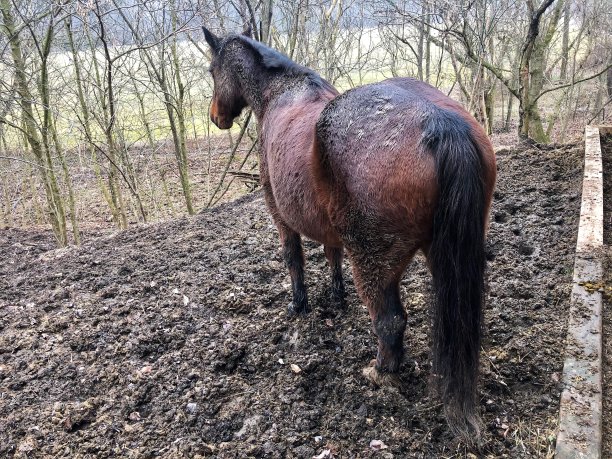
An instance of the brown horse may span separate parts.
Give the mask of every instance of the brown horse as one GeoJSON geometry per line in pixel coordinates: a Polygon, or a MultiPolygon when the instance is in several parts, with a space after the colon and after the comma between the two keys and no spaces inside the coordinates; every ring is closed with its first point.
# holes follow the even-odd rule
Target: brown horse
{"type": "Polygon", "coordinates": [[[260,142],[260,177],[267,204],[278,228],[286,262],[291,276],[293,293],[289,314],[308,312],[301,235],[322,243],[332,270],[332,301],[342,304],[344,293],[341,266],[344,246],[351,261],[356,289],[368,308],[378,343],[377,359],[365,374],[376,382],[395,379],[402,359],[406,314],[400,300],[399,283],[407,266],[419,248],[425,253],[432,274],[435,297],[433,316],[433,351],[434,371],[450,428],[468,438],[480,433],[476,403],[485,263],[484,238],[496,173],[493,149],[481,127],[460,105],[425,83],[407,78],[397,78],[353,89],[341,95],[313,71],[291,61],[287,57],[241,34],[219,38],[204,28],[205,37],[212,50],[211,72],[215,83],[210,118],[219,128],[228,129],[245,106],[250,106],[258,119],[260,142]]]}

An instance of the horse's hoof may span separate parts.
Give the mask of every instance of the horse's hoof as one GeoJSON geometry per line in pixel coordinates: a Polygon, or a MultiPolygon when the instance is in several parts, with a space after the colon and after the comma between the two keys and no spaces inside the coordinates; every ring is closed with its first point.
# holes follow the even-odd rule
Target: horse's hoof
{"type": "Polygon", "coordinates": [[[363,376],[369,381],[375,385],[379,387],[392,387],[397,388],[401,387],[401,380],[398,373],[394,373],[381,371],[376,368],[376,361],[374,358],[367,367],[365,367],[362,371],[363,376]]]}
{"type": "Polygon", "coordinates": [[[337,309],[345,309],[347,304],[346,299],[347,295],[343,287],[332,287],[331,300],[333,307],[337,309]]]}
{"type": "Polygon", "coordinates": [[[333,309],[341,311],[345,310],[347,307],[347,303],[344,297],[332,297],[331,302],[333,309]]]}
{"type": "Polygon", "coordinates": [[[288,316],[293,317],[301,315],[306,315],[310,310],[308,304],[299,306],[297,305],[292,301],[287,307],[288,316]]]}

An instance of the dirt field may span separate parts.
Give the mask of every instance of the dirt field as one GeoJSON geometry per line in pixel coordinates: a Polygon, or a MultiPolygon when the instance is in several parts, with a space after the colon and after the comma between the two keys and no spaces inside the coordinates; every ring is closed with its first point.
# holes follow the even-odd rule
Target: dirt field
{"type": "MultiPolygon", "coordinates": [[[[352,287],[349,266],[345,266],[350,307],[343,313],[327,308],[329,274],[321,247],[306,243],[308,284],[314,312],[306,318],[287,321],[284,309],[290,298],[289,278],[278,249],[277,235],[259,192],[195,217],[131,229],[122,233],[89,238],[82,247],[54,250],[49,234],[12,230],[0,231],[0,457],[21,457],[314,457],[476,457],[450,436],[434,393],[429,392],[429,276],[420,258],[411,265],[402,284],[402,294],[409,314],[402,388],[373,388],[360,373],[376,352],[367,313],[352,287]],[[372,440],[381,440],[387,448],[377,451],[370,446],[372,440]]],[[[506,150],[498,152],[499,178],[489,232],[489,288],[481,384],[481,405],[486,431],[482,457],[549,457],[554,450],[564,338],[580,199],[582,160],[581,145],[548,150],[506,150]]]]}

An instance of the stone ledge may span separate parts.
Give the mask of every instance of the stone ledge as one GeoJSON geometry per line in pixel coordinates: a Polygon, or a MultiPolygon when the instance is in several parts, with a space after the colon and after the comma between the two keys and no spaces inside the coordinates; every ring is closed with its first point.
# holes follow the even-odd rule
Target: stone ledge
{"type": "Polygon", "coordinates": [[[602,277],[601,251],[603,247],[603,172],[600,139],[600,128],[587,125],[585,132],[585,158],[581,210],[575,260],[574,272],[563,375],[564,390],[561,395],[559,429],[557,437],[555,457],[559,459],[571,459],[582,458],[597,459],[601,458],[602,434],[602,295],[599,289],[602,277]]]}

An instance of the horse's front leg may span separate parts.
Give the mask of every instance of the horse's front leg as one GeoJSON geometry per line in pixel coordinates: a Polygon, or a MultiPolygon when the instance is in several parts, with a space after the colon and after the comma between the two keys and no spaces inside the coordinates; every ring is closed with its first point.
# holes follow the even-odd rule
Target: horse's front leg
{"type": "Polygon", "coordinates": [[[270,212],[279,232],[284,260],[289,271],[291,279],[293,300],[288,306],[288,313],[290,317],[299,314],[304,314],[310,311],[307,296],[307,291],[304,280],[304,257],[300,234],[291,229],[284,221],[279,214],[273,194],[269,185],[264,182],[263,186],[265,199],[270,212]]]}
{"type": "Polygon", "coordinates": [[[345,296],[346,296],[343,278],[342,268],[343,252],[343,247],[339,248],[328,246],[324,246],[324,251],[330,267],[331,269],[331,298],[333,306],[339,308],[343,308],[345,305],[345,296]]]}
{"type": "Polygon", "coordinates": [[[288,306],[288,314],[292,316],[300,314],[304,314],[310,311],[308,303],[306,287],[304,281],[304,258],[300,234],[288,228],[286,224],[282,223],[277,223],[280,235],[283,253],[283,257],[290,274],[291,279],[293,300],[288,306]]]}

